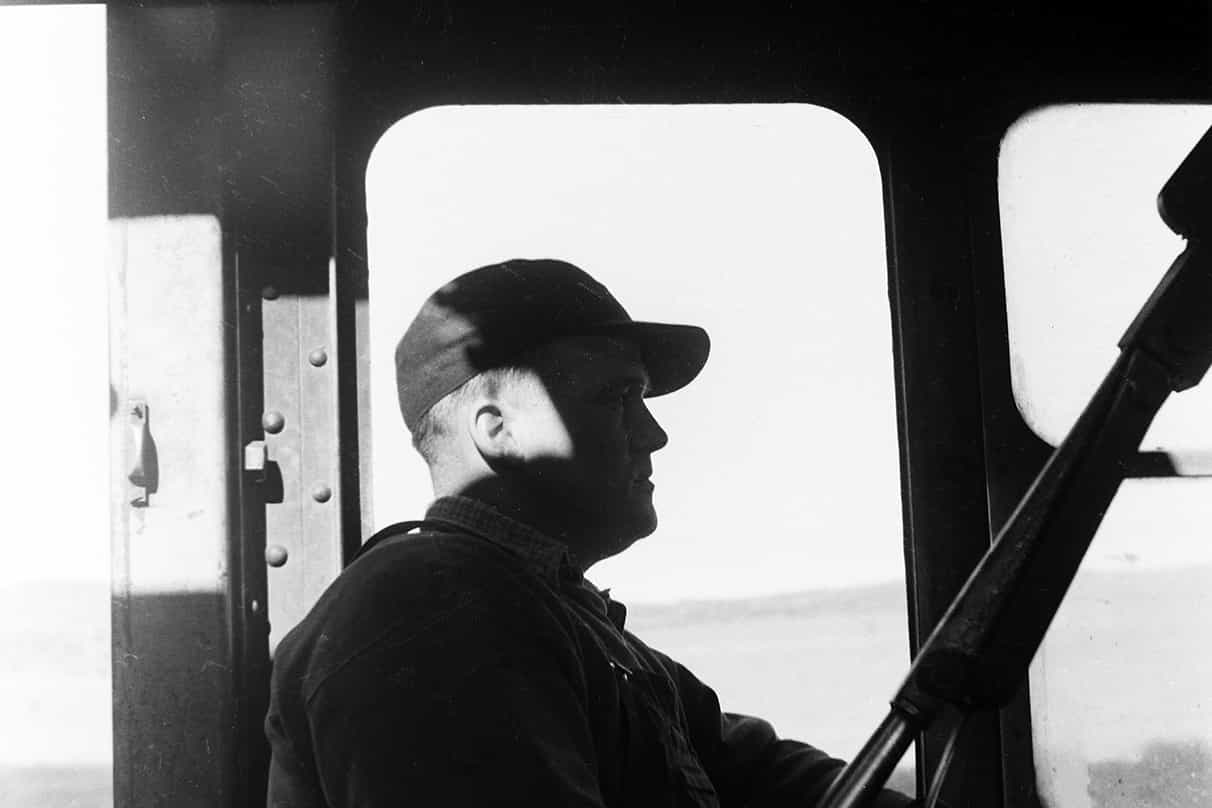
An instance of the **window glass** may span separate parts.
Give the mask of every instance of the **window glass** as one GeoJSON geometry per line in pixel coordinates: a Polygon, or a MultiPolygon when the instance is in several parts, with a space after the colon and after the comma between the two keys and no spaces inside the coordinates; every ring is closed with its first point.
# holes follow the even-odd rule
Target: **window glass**
{"type": "Polygon", "coordinates": [[[591,570],[589,577],[631,606],[631,626],[654,645],[680,659],[720,693],[726,709],[761,713],[781,730],[842,755],[852,755],[880,719],[908,661],[896,423],[880,176],[871,146],[854,126],[830,110],[804,105],[649,107],[453,107],[425,110],[398,123],[377,145],[368,173],[374,515],[378,525],[421,514],[430,496],[428,475],[410,446],[397,408],[392,355],[394,345],[428,293],[465,270],[513,257],[554,257],[572,261],[603,281],[636,318],[700,324],[713,336],[713,355],[700,378],[687,389],[651,402],[671,441],[653,456],[661,525],[656,534],[591,570]]]}
{"type": "MultiPolygon", "coordinates": [[[[1206,640],[1212,633],[1212,554],[1206,527],[1212,520],[1212,478],[1193,476],[1127,480],[1109,509],[1076,578],[1030,669],[1032,721],[1038,783],[1045,804],[1070,808],[1115,808],[1144,805],[1197,806],[1212,804],[1212,654],[1206,640]]],[[[1210,106],[1077,105],[1043,109],[1019,121],[1007,135],[1001,153],[1000,185],[1009,330],[1015,397],[1026,420],[1044,439],[1059,443],[1117,355],[1116,342],[1184,243],[1164,226],[1155,210],[1156,193],[1212,121],[1210,106]]],[[[1168,451],[1180,474],[1207,475],[1212,432],[1208,417],[1212,387],[1207,384],[1169,399],[1141,448],[1168,451]]]]}
{"type": "Polygon", "coordinates": [[[1114,808],[1156,805],[1188,807],[1212,805],[1212,648],[1212,548],[1207,540],[1207,525],[1212,524],[1212,478],[1128,480],[1117,496],[1031,668],[1030,680],[1037,777],[1046,804],[1068,808],[1114,808]]]}
{"type": "MultiPolygon", "coordinates": [[[[1099,104],[1049,107],[1027,115],[1008,130],[998,164],[1012,381],[1016,402],[1029,426],[1054,446],[1062,440],[1118,354],[1117,342],[1185,243],[1163,223],[1155,208],[1158,191],[1212,122],[1212,106],[1099,104]]],[[[1212,385],[1206,384],[1171,397],[1146,437],[1141,449],[1168,451],[1180,471],[1212,469],[1212,385]]]]}
{"type": "Polygon", "coordinates": [[[0,175],[5,179],[0,208],[5,255],[5,294],[0,297],[0,334],[5,350],[5,395],[0,398],[0,422],[5,424],[3,480],[7,498],[0,583],[0,801],[6,805],[95,808],[112,804],[110,658],[106,275],[106,77],[104,5],[0,7],[0,108],[5,112],[0,134],[0,175]]]}

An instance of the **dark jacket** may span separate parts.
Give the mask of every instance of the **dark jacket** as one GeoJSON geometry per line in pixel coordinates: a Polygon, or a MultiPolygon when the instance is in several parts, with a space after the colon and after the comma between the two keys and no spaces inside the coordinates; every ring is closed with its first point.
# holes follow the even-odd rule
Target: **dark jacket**
{"type": "MultiPolygon", "coordinates": [[[[272,748],[268,805],[307,808],[314,806],[810,806],[816,803],[843,764],[808,745],[778,738],[765,720],[721,712],[716,695],[685,668],[623,630],[624,610],[582,579],[559,544],[472,501],[452,498],[437,501],[426,516],[437,529],[387,538],[348,567],[276,650],[266,731],[272,748]]],[[[879,805],[902,806],[909,800],[886,791],[879,805]]]]}

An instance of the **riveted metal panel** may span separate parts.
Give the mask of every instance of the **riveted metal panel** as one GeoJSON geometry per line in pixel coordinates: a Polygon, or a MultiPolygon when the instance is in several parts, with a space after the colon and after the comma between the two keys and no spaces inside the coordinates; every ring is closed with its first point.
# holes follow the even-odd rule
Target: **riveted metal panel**
{"type": "Polygon", "coordinates": [[[267,428],[265,439],[271,478],[281,480],[280,496],[267,501],[266,520],[270,637],[271,650],[316,600],[341,567],[340,514],[341,497],[337,469],[335,368],[329,298],[325,297],[276,294],[262,303],[263,319],[266,423],[280,417],[281,429],[275,433],[267,428]]]}
{"type": "Polygon", "coordinates": [[[242,488],[245,537],[242,548],[248,583],[242,604],[248,613],[263,586],[269,650],[306,612],[341,568],[341,510],[336,379],[340,371],[332,294],[332,154],[334,10],[330,5],[319,3],[230,9],[226,92],[234,126],[224,227],[233,233],[240,318],[238,369],[241,386],[241,448],[264,442],[265,471],[246,471],[242,488]]]}

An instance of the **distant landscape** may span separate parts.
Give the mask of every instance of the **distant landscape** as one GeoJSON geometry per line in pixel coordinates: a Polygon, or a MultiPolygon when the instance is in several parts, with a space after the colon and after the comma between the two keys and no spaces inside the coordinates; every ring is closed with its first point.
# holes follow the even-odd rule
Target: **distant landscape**
{"type": "MultiPolygon", "coordinates": [[[[1212,567],[1091,574],[1076,586],[1055,626],[1043,667],[1032,678],[1038,704],[1037,743],[1045,762],[1040,768],[1042,794],[1066,808],[1205,808],[1212,803],[1212,658],[1205,639],[1212,634],[1212,567]]],[[[855,589],[810,592],[755,599],[630,606],[628,626],[649,644],[671,654],[717,691],[726,710],[756,714],[772,722],[782,735],[804,740],[843,758],[852,755],[886,712],[887,702],[909,666],[903,586],[892,584],[855,589]]],[[[109,588],[103,583],[56,583],[0,588],[0,642],[7,651],[0,673],[0,805],[45,808],[110,808],[109,588]]],[[[894,778],[898,786],[911,789],[913,774],[906,764],[894,778]]]]}
{"type": "Polygon", "coordinates": [[[11,808],[109,808],[112,804],[109,586],[106,582],[56,582],[0,587],[0,648],[5,649],[0,672],[0,806],[11,808]]]}

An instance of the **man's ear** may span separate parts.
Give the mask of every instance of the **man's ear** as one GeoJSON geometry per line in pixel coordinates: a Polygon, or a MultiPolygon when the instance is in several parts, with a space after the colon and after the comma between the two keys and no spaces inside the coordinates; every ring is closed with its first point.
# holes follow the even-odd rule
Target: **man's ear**
{"type": "Polygon", "coordinates": [[[484,460],[491,466],[521,459],[521,453],[512,429],[512,423],[508,413],[496,402],[482,402],[471,410],[469,427],[473,441],[484,460]]]}

